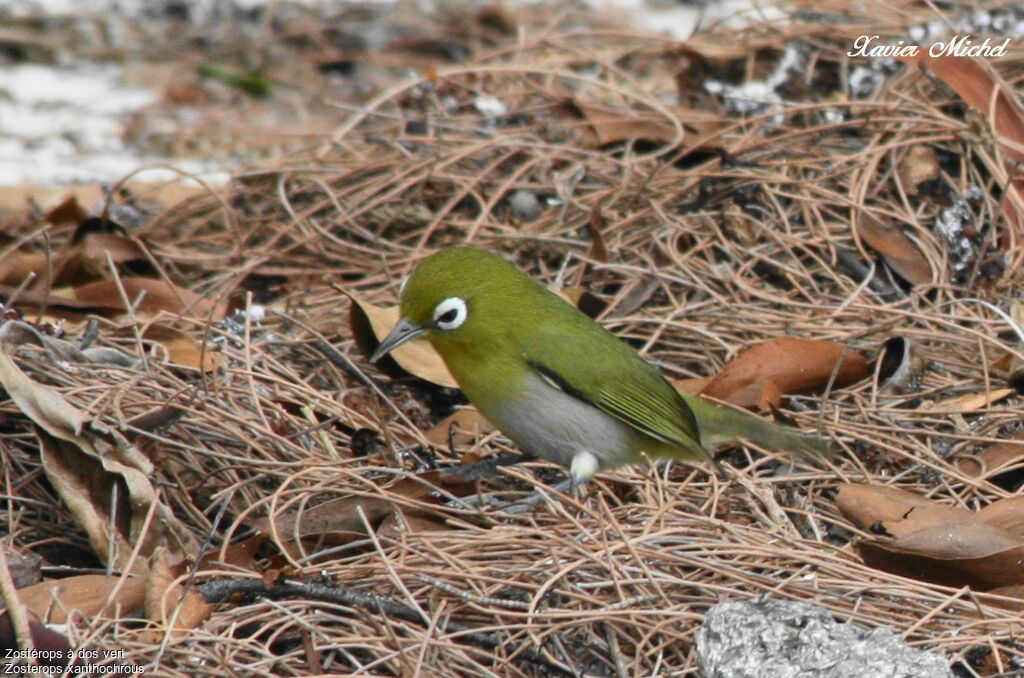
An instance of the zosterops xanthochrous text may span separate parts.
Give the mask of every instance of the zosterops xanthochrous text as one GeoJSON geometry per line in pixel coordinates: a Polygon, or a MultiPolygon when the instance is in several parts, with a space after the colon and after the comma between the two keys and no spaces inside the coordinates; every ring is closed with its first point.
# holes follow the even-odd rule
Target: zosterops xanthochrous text
{"type": "Polygon", "coordinates": [[[459,245],[434,253],[421,261],[401,288],[400,320],[371,356],[373,362],[402,344],[419,338],[430,341],[467,397],[487,419],[529,454],[569,467],[575,479],[587,479],[599,471],[651,457],[697,461],[710,459],[709,451],[721,443],[743,438],[763,447],[813,455],[828,451],[822,440],[678,391],[633,349],[588,316],[524,274],[501,257],[476,248],[459,245]]]}

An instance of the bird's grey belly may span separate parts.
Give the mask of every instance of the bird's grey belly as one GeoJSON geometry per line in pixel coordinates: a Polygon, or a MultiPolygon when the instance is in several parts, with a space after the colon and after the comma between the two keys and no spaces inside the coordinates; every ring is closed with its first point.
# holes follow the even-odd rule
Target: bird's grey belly
{"type": "Polygon", "coordinates": [[[521,397],[502,404],[493,414],[493,423],[525,451],[536,456],[568,467],[576,454],[586,450],[596,456],[602,469],[630,462],[630,450],[635,437],[630,427],[593,406],[554,387],[532,371],[521,391],[521,397]]]}

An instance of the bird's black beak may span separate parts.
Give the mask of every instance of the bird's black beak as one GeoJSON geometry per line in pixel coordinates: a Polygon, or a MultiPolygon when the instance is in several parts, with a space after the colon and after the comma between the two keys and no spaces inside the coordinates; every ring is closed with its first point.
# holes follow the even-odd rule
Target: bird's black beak
{"type": "Polygon", "coordinates": [[[401,318],[389,334],[381,342],[370,358],[370,362],[373,363],[396,348],[408,342],[419,338],[428,328],[424,326],[417,325],[411,322],[406,318],[401,318]]]}

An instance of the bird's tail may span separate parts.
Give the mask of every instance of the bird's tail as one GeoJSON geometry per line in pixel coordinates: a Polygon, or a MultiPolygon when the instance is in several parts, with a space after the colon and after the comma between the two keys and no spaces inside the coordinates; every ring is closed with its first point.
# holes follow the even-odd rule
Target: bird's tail
{"type": "Polygon", "coordinates": [[[719,405],[700,397],[680,392],[696,416],[702,444],[710,453],[720,445],[743,439],[770,451],[782,451],[807,457],[825,457],[834,453],[826,440],[791,427],[787,427],[755,416],[746,412],[719,405]]]}

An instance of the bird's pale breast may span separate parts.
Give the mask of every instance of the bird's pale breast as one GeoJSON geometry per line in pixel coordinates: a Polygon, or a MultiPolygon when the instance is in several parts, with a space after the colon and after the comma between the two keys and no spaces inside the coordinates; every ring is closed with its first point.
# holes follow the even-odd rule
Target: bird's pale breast
{"type": "Polygon", "coordinates": [[[589,404],[552,386],[539,375],[531,371],[520,385],[518,394],[496,406],[492,412],[483,412],[493,424],[530,454],[569,467],[574,456],[581,451],[588,451],[598,458],[601,468],[613,467],[634,461],[632,452],[637,443],[636,433],[632,428],[589,404]]]}

